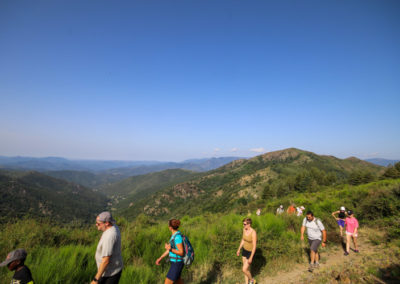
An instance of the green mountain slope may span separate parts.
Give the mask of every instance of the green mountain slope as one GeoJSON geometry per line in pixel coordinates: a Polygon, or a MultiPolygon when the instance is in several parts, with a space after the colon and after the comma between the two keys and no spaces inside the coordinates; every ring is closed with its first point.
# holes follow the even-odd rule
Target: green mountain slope
{"type": "Polygon", "coordinates": [[[235,208],[242,210],[248,205],[272,198],[285,196],[293,192],[317,191],[322,187],[346,181],[353,172],[365,172],[373,177],[384,170],[384,168],[355,158],[339,159],[332,156],[323,156],[293,148],[268,153],[248,160],[237,160],[218,169],[208,172],[202,176],[183,183],[177,184],[139,201],[131,207],[120,211],[121,216],[133,217],[141,213],[155,216],[162,216],[167,217],[182,214],[196,215],[206,212],[225,212],[235,208]]]}
{"type": "Polygon", "coordinates": [[[99,191],[113,198],[113,207],[120,208],[125,208],[131,206],[138,200],[146,197],[156,192],[165,188],[185,181],[191,178],[197,177],[201,174],[186,170],[178,169],[171,169],[158,172],[132,177],[101,187],[99,191]]]}
{"type": "Polygon", "coordinates": [[[45,218],[66,223],[74,221],[92,222],[97,213],[101,212],[106,208],[108,199],[104,196],[80,185],[67,182],[63,180],[53,178],[37,172],[18,172],[0,171],[0,191],[1,195],[0,204],[0,222],[6,221],[10,218],[20,218],[24,216],[29,216],[37,218],[45,218]]]}

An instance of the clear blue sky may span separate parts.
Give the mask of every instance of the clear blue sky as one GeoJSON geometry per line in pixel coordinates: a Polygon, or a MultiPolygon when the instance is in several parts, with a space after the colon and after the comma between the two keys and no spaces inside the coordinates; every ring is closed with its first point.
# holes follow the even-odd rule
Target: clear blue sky
{"type": "Polygon", "coordinates": [[[265,1],[206,0],[180,1],[93,1],[46,1],[2,0],[0,6],[0,155],[59,156],[71,158],[139,160],[178,160],[215,156],[251,156],[263,152],[293,147],[343,158],[347,156],[400,158],[400,1],[373,0],[345,1],[265,1]]]}

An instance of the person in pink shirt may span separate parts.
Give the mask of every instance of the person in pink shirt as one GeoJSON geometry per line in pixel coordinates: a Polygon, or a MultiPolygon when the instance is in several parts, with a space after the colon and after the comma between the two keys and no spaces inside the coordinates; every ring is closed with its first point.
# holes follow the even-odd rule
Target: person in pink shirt
{"type": "Polygon", "coordinates": [[[359,252],[357,244],[358,228],[359,226],[358,221],[354,216],[354,214],[352,210],[348,210],[347,215],[348,213],[348,216],[345,220],[346,234],[346,240],[347,238],[346,245],[346,252],[343,254],[347,256],[349,254],[351,237],[352,237],[355,248],[354,252],[358,253],[359,252]]]}

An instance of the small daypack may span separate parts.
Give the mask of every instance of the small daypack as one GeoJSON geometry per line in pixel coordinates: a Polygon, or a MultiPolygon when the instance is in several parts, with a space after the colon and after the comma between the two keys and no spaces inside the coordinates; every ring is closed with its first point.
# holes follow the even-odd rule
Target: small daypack
{"type": "MultiPolygon", "coordinates": [[[[183,242],[184,255],[183,258],[183,263],[188,266],[191,265],[194,260],[194,250],[187,236],[183,235],[184,234],[178,233],[181,235],[183,242]]],[[[175,244],[175,239],[177,234],[176,233],[171,241],[171,245],[174,249],[178,249],[177,248],[175,244]]],[[[173,259],[178,259],[177,257],[173,259]]]]}

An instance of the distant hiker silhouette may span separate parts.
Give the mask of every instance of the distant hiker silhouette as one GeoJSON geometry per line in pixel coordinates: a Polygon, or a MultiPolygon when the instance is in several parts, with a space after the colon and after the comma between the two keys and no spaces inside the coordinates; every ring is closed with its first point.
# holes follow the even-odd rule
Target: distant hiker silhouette
{"type": "Polygon", "coordinates": [[[294,204],[292,204],[288,207],[287,212],[289,215],[292,215],[296,213],[296,209],[294,204]]]}
{"type": "Polygon", "coordinates": [[[276,215],[280,215],[280,214],[284,213],[284,209],[283,205],[281,205],[277,208],[276,213],[276,215]]]}

